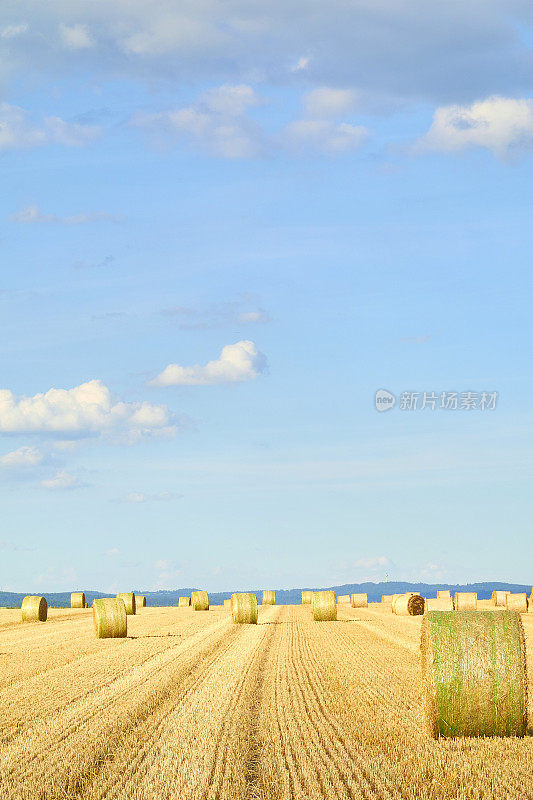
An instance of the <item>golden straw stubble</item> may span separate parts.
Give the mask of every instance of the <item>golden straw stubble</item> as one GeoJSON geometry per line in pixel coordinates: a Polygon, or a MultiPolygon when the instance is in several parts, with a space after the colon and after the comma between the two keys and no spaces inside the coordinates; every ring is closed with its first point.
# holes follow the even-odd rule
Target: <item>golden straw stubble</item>
{"type": "Polygon", "coordinates": [[[316,621],[332,621],[337,619],[337,605],[334,591],[332,590],[313,592],[312,605],[313,619],[316,621]]]}
{"type": "Polygon", "coordinates": [[[527,729],[527,679],[525,639],[521,620],[516,611],[479,611],[429,612],[423,619],[421,631],[421,661],[427,733],[432,737],[499,736],[525,736],[527,729]]]}
{"type": "Polygon", "coordinates": [[[86,608],[85,594],[82,592],[72,592],[71,595],[71,608],[86,608]]]}
{"type": "Polygon", "coordinates": [[[262,597],[262,605],[275,605],[275,591],[271,590],[263,590],[262,597]]]}
{"type": "Polygon", "coordinates": [[[528,611],[528,602],[527,595],[524,591],[524,593],[508,593],[506,597],[506,608],[511,611],[515,611],[519,613],[524,613],[528,611]]]}
{"type": "Polygon", "coordinates": [[[191,603],[190,597],[184,596],[180,596],[178,602],[178,607],[188,607],[192,604],[191,603]]]}
{"type": "Polygon", "coordinates": [[[456,592],[454,596],[454,607],[456,611],[473,611],[477,610],[477,606],[478,598],[477,593],[471,592],[456,592]]]}
{"type": "Polygon", "coordinates": [[[23,600],[21,605],[22,621],[33,622],[45,622],[47,619],[47,613],[48,607],[45,597],[39,596],[26,596],[23,600]]]}
{"type": "Polygon", "coordinates": [[[125,603],[121,598],[104,598],[93,600],[93,622],[97,638],[125,638],[127,635],[127,615],[125,603]]]}
{"type": "Polygon", "coordinates": [[[351,606],[355,608],[363,608],[368,607],[368,598],[367,593],[353,593],[350,598],[351,606]]]}
{"type": "Polygon", "coordinates": [[[231,597],[231,604],[232,622],[242,624],[257,624],[258,611],[256,595],[252,593],[234,593],[231,597]]]}
{"type": "Polygon", "coordinates": [[[194,611],[209,611],[209,599],[207,591],[193,591],[191,594],[191,605],[194,611]]]}
{"type": "Polygon", "coordinates": [[[125,606],[127,615],[136,615],[136,605],[135,594],[132,592],[124,592],[116,594],[116,599],[119,599],[123,601],[125,606]]]}

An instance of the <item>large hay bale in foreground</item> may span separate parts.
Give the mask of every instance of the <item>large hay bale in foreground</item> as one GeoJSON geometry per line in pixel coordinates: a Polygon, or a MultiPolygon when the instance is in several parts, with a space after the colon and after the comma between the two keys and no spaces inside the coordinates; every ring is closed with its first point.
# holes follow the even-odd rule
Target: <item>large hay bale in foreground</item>
{"type": "Polygon", "coordinates": [[[180,596],[178,602],[178,607],[189,607],[191,603],[191,601],[190,597],[182,596],[180,596]]]}
{"type": "Polygon", "coordinates": [[[478,598],[477,593],[471,592],[456,592],[454,596],[454,609],[457,611],[476,611],[478,598]]]}
{"type": "Polygon", "coordinates": [[[262,597],[262,605],[275,605],[275,591],[269,590],[263,590],[262,597]]]}
{"type": "Polygon", "coordinates": [[[368,607],[368,598],[367,593],[353,593],[350,598],[351,606],[355,608],[363,608],[368,607]]]}
{"type": "Polygon", "coordinates": [[[527,595],[524,591],[524,593],[508,593],[506,599],[506,608],[511,611],[515,611],[519,613],[524,613],[528,611],[528,602],[527,595]]]}
{"type": "Polygon", "coordinates": [[[121,598],[105,598],[93,600],[93,621],[97,638],[123,638],[127,636],[127,615],[125,603],[121,598]]]}
{"type": "Polygon", "coordinates": [[[313,592],[308,590],[305,590],[301,592],[302,604],[309,604],[312,602],[312,598],[313,592]]]}
{"type": "Polygon", "coordinates": [[[71,609],[78,608],[86,608],[85,594],[82,592],[72,592],[71,595],[71,609]]]}
{"type": "Polygon", "coordinates": [[[337,619],[337,607],[335,593],[332,589],[325,591],[313,592],[312,606],[313,618],[316,621],[331,621],[337,619]]]}
{"type": "Polygon", "coordinates": [[[45,622],[47,619],[47,612],[48,608],[46,599],[41,596],[26,596],[23,600],[21,605],[22,619],[23,622],[45,622]]]}
{"type": "Polygon", "coordinates": [[[257,624],[258,609],[257,608],[257,598],[255,594],[249,593],[234,593],[231,597],[231,604],[232,622],[242,624],[257,624]]]}
{"type": "Polygon", "coordinates": [[[116,594],[116,599],[120,599],[124,602],[126,610],[127,615],[136,615],[136,605],[135,594],[131,592],[124,592],[116,594]]]}
{"type": "Polygon", "coordinates": [[[406,594],[397,598],[394,604],[393,611],[396,615],[413,616],[423,615],[425,608],[425,600],[420,595],[414,594],[410,595],[406,594]]]}
{"type": "Polygon", "coordinates": [[[136,610],[139,608],[143,608],[147,605],[145,596],[136,594],[135,597],[136,610]]]}
{"type": "Polygon", "coordinates": [[[454,611],[453,601],[451,597],[447,598],[426,599],[425,604],[425,612],[434,611],[454,611]]]}
{"type": "Polygon", "coordinates": [[[506,598],[509,593],[508,591],[498,591],[494,590],[492,593],[492,604],[497,607],[505,607],[506,603],[506,598]]]}
{"type": "Polygon", "coordinates": [[[527,730],[527,680],[525,638],[519,614],[504,610],[500,612],[482,611],[429,612],[423,619],[421,634],[422,672],[427,731],[432,737],[497,736],[524,736],[527,730]]]}
{"type": "Polygon", "coordinates": [[[191,593],[191,605],[194,611],[209,611],[209,600],[207,591],[195,591],[191,593]]]}
{"type": "Polygon", "coordinates": [[[337,603],[340,604],[350,604],[350,595],[339,595],[337,599],[337,603]]]}
{"type": "Polygon", "coordinates": [[[450,590],[437,590],[436,595],[438,600],[439,599],[452,599],[450,590]]]}

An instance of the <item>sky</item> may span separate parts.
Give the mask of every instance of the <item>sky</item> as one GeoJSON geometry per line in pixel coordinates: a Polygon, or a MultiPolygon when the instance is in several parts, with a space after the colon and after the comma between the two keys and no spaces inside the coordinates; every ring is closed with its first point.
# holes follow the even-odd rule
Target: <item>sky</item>
{"type": "Polygon", "coordinates": [[[531,518],[532,445],[531,188],[533,180],[533,11],[522,0],[433,0],[320,0],[227,1],[5,0],[0,9],[0,496],[0,589],[23,592],[152,590],[194,586],[214,591],[330,585],[371,580],[421,580],[432,583],[492,580],[530,583],[533,552],[531,518]]]}

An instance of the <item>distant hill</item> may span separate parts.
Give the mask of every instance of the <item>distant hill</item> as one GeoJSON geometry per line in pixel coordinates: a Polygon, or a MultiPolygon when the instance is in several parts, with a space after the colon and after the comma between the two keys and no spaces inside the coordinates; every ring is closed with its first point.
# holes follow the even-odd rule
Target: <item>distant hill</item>
{"type": "MultiPolygon", "coordinates": [[[[468,584],[438,584],[395,582],[348,584],[334,586],[316,587],[301,587],[305,589],[332,589],[338,595],[364,592],[368,594],[369,601],[380,601],[382,594],[403,593],[407,591],[419,591],[423,597],[435,597],[437,589],[449,589],[452,594],[457,591],[477,592],[479,599],[490,599],[493,590],[508,590],[512,592],[531,592],[531,585],[527,585],[497,582],[483,582],[468,584]]],[[[146,595],[147,604],[151,606],[168,606],[177,605],[179,596],[189,596],[195,588],[184,588],[171,590],[162,590],[155,592],[135,590],[137,594],[146,595]]],[[[276,604],[300,604],[302,588],[285,590],[276,589],[276,604]]],[[[70,591],[60,593],[45,593],[49,607],[70,607],[70,591]]],[[[25,593],[0,592],[0,607],[20,607],[25,593]]],[[[211,605],[221,605],[225,599],[231,598],[231,592],[210,592],[209,596],[211,605]]],[[[90,606],[94,599],[111,596],[108,594],[92,590],[85,590],[86,600],[90,606]]],[[[257,595],[260,603],[263,590],[249,589],[257,595]]]]}

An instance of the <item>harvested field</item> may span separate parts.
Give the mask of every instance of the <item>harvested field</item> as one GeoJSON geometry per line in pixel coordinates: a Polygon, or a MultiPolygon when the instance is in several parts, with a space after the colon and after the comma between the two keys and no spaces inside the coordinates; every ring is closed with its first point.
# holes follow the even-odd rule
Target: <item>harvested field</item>
{"type": "Polygon", "coordinates": [[[527,644],[530,691],[530,726],[526,738],[432,740],[425,736],[419,649],[422,618],[391,615],[389,606],[372,603],[366,608],[338,607],[338,620],[314,623],[308,606],[265,606],[259,609],[258,625],[235,625],[220,605],[198,615],[192,608],[149,608],[128,619],[128,638],[99,640],[94,635],[91,609],[50,609],[47,624],[20,622],[20,609],[0,611],[0,794],[10,800],[164,800],[360,800],[533,800],[533,691],[533,615],[522,615],[527,644]]]}

